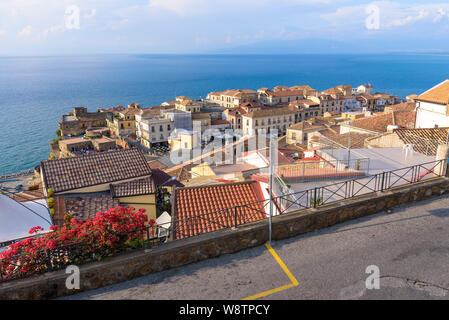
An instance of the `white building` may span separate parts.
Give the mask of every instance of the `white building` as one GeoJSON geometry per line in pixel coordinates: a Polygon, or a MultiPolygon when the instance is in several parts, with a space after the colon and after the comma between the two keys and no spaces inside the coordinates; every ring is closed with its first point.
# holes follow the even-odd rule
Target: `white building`
{"type": "Polygon", "coordinates": [[[156,111],[150,110],[146,110],[137,115],[136,116],[136,135],[139,140],[141,144],[148,148],[150,148],[152,144],[161,143],[165,142],[168,143],[168,139],[170,135],[174,128],[174,122],[169,118],[163,117],[158,110],[156,111]]]}
{"type": "Polygon", "coordinates": [[[360,102],[358,101],[356,96],[352,95],[350,96],[344,96],[344,111],[360,111],[362,108],[360,102]]]}
{"type": "Polygon", "coordinates": [[[417,104],[416,107],[416,128],[449,127],[449,110],[448,106],[449,102],[449,80],[446,80],[418,96],[415,100],[417,104]]]}
{"type": "Polygon", "coordinates": [[[373,86],[370,84],[363,84],[359,86],[358,86],[356,90],[357,95],[358,94],[363,93],[372,94],[373,86]]]}

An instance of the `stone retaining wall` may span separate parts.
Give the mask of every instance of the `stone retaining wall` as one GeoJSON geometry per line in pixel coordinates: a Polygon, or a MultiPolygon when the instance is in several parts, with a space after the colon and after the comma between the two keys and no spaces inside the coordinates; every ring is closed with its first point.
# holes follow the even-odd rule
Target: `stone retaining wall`
{"type": "MultiPolygon", "coordinates": [[[[267,241],[268,235],[267,220],[242,225],[235,229],[228,229],[168,243],[158,248],[137,251],[117,256],[104,261],[86,264],[80,267],[81,277],[81,291],[90,290],[168,269],[207,259],[261,245],[267,241]]],[[[335,203],[315,209],[302,210],[273,218],[273,239],[278,240],[287,238],[380,212],[396,206],[425,199],[449,192],[449,178],[439,178],[433,180],[394,190],[365,195],[355,198],[335,203]]],[[[0,299],[46,299],[76,293],[80,290],[69,290],[65,288],[66,272],[62,270],[26,279],[13,281],[0,284],[0,299]]]]}

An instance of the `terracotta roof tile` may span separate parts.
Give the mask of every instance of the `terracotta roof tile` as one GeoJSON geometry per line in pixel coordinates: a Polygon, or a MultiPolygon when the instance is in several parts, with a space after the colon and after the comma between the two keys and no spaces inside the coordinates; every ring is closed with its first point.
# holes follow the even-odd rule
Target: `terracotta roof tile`
{"type": "Polygon", "coordinates": [[[325,129],[326,127],[322,125],[316,124],[312,124],[307,121],[302,121],[289,127],[288,129],[297,130],[308,130],[317,129],[315,130],[325,129]]]}
{"type": "Polygon", "coordinates": [[[387,113],[382,113],[372,116],[362,118],[351,121],[350,124],[351,126],[372,131],[379,132],[387,132],[387,127],[390,125],[396,125],[407,128],[414,127],[416,114],[415,111],[394,111],[387,113]]]}
{"type": "Polygon", "coordinates": [[[441,104],[448,104],[449,102],[449,79],[444,81],[432,88],[428,90],[422,94],[417,97],[417,100],[421,100],[426,101],[433,102],[441,104]]]}
{"type": "Polygon", "coordinates": [[[259,220],[266,217],[262,191],[258,182],[252,181],[248,182],[201,187],[196,187],[176,189],[173,221],[174,239],[178,239],[218,230],[225,228],[234,226],[236,217],[237,224],[241,224],[259,220]],[[235,210],[238,216],[235,216],[235,210]]]}
{"type": "Polygon", "coordinates": [[[148,164],[152,170],[157,169],[162,169],[162,170],[167,168],[167,165],[164,164],[158,160],[154,160],[149,162],[148,163],[148,164]]]}
{"type": "Polygon", "coordinates": [[[41,162],[41,166],[43,173],[43,178],[46,188],[52,188],[55,193],[59,192],[72,190],[85,187],[114,182],[151,175],[151,170],[141,151],[137,149],[123,149],[113,151],[54,160],[49,160],[41,162]]]}
{"type": "Polygon", "coordinates": [[[362,134],[351,132],[352,133],[339,134],[328,132],[327,131],[325,135],[326,139],[330,140],[343,147],[348,148],[349,146],[353,149],[361,148],[365,148],[364,143],[366,139],[374,136],[375,135],[367,134],[362,134]]]}
{"type": "Polygon", "coordinates": [[[280,91],[271,91],[270,93],[272,96],[279,97],[299,96],[303,96],[304,94],[304,90],[282,90],[280,91]]]}
{"type": "Polygon", "coordinates": [[[184,185],[176,179],[172,181],[168,182],[172,176],[161,170],[157,169],[153,169],[152,172],[152,177],[154,181],[154,183],[156,187],[161,186],[169,186],[184,187],[184,185]]]}
{"type": "Polygon", "coordinates": [[[58,204],[59,209],[57,215],[62,220],[65,214],[70,212],[74,213],[73,217],[77,219],[77,220],[86,221],[92,218],[99,212],[105,212],[110,208],[114,208],[119,206],[120,204],[118,200],[114,199],[108,194],[104,194],[104,195],[86,196],[57,197],[59,205],[58,204]],[[61,205],[61,201],[63,202],[61,205]]]}
{"type": "Polygon", "coordinates": [[[412,144],[415,151],[425,154],[436,154],[438,144],[445,144],[448,134],[449,128],[420,128],[416,129],[399,129],[393,130],[405,144],[412,144]]]}
{"type": "Polygon", "coordinates": [[[111,185],[111,193],[114,198],[120,197],[124,197],[144,195],[152,194],[156,192],[156,188],[152,177],[145,177],[147,178],[138,179],[121,183],[111,185]]]}

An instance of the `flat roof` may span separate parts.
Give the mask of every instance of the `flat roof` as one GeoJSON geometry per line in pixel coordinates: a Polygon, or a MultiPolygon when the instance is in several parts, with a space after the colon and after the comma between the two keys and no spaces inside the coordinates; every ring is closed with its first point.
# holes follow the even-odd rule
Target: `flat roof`
{"type": "MultiPolygon", "coordinates": [[[[408,167],[419,164],[427,163],[435,161],[435,156],[426,156],[420,153],[414,152],[405,157],[405,151],[401,148],[374,148],[372,149],[351,149],[351,154],[350,158],[353,160],[365,158],[369,158],[369,170],[366,178],[361,177],[333,178],[304,181],[289,181],[289,183],[294,191],[294,192],[298,192],[318,187],[327,186],[346,181],[347,180],[360,179],[361,183],[370,181],[369,176],[387,171],[391,171],[408,167]]],[[[319,150],[339,160],[347,160],[348,151],[345,149],[323,150],[319,150]]],[[[400,171],[401,175],[406,171],[400,171]]],[[[370,191],[366,189],[363,193],[370,191]]],[[[408,177],[413,173],[409,172],[408,177]]],[[[334,200],[339,200],[337,196],[334,200]]]]}
{"type": "MultiPolygon", "coordinates": [[[[361,149],[351,149],[350,156],[351,160],[362,159],[369,158],[369,174],[375,174],[387,171],[391,171],[416,165],[435,161],[435,156],[427,156],[417,152],[409,152],[407,156],[405,150],[402,148],[365,148],[361,149]]],[[[348,151],[345,149],[336,149],[332,150],[328,149],[323,149],[319,151],[329,155],[338,160],[348,160],[348,151]]]]}

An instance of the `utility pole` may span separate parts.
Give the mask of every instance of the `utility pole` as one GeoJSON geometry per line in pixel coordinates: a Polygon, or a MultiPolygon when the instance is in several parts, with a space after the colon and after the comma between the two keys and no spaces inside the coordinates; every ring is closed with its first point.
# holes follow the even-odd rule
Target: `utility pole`
{"type": "Polygon", "coordinates": [[[277,152],[277,144],[274,143],[274,139],[276,138],[276,135],[272,134],[270,134],[270,148],[269,146],[270,153],[270,157],[269,178],[269,237],[268,242],[271,246],[272,232],[272,227],[273,205],[273,179],[275,172],[275,167],[277,162],[275,156],[275,152],[277,152]]]}
{"type": "Polygon", "coordinates": [[[348,138],[348,168],[350,165],[350,158],[351,142],[351,131],[349,131],[348,138]]]}

